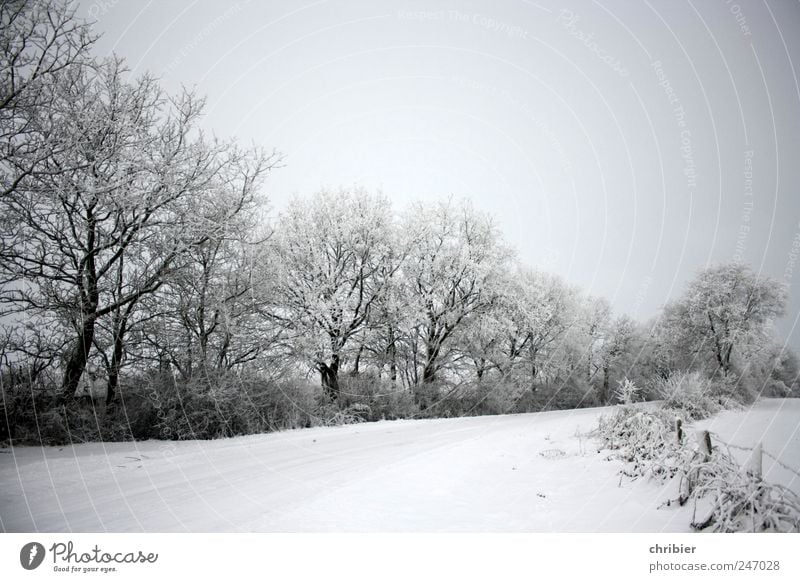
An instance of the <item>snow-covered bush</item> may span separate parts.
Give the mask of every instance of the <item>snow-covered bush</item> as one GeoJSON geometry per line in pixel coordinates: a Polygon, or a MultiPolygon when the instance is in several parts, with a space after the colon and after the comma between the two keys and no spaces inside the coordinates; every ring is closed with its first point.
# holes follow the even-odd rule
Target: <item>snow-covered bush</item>
{"type": "Polygon", "coordinates": [[[336,426],[350,424],[355,424],[364,422],[364,410],[360,409],[360,405],[357,405],[355,410],[351,408],[343,409],[332,403],[328,403],[321,406],[315,410],[313,422],[313,426],[336,426]]]}
{"type": "Polygon", "coordinates": [[[662,409],[651,409],[633,406],[624,406],[616,409],[610,416],[601,417],[597,433],[605,448],[615,451],[613,456],[631,464],[630,468],[622,472],[631,477],[648,476],[664,479],[674,476],[679,468],[678,459],[681,447],[678,442],[676,430],[676,417],[673,412],[662,409]]]}
{"type": "Polygon", "coordinates": [[[719,411],[721,407],[718,400],[714,398],[715,389],[711,381],[705,378],[699,372],[681,372],[672,375],[667,379],[659,379],[656,383],[656,389],[664,401],[665,407],[682,411],[691,419],[700,419],[705,418],[719,411]]]}
{"type": "Polygon", "coordinates": [[[48,434],[37,421],[41,414],[52,407],[55,401],[56,389],[54,382],[42,381],[41,377],[34,381],[29,368],[25,366],[13,366],[0,371],[0,443],[8,440],[18,443],[36,443],[47,444],[48,434]]]}
{"type": "Polygon", "coordinates": [[[356,375],[342,375],[339,380],[340,384],[340,392],[337,404],[341,410],[346,410],[365,421],[375,421],[385,419],[391,420],[415,416],[418,410],[414,402],[411,392],[400,387],[390,380],[379,378],[374,373],[363,373],[356,375]]]}
{"type": "Polygon", "coordinates": [[[471,406],[472,414],[480,415],[485,414],[505,414],[513,410],[526,388],[520,385],[519,383],[509,379],[499,379],[488,382],[482,382],[476,383],[473,387],[473,396],[474,404],[471,406]]]}
{"type": "Polygon", "coordinates": [[[792,397],[793,389],[780,380],[770,378],[765,382],[760,396],[771,398],[787,398],[792,397]]]}

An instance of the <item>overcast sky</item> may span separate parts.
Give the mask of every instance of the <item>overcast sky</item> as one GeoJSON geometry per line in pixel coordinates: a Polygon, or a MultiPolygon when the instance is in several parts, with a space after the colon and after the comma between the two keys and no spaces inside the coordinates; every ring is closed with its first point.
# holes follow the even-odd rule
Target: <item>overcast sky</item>
{"type": "Polygon", "coordinates": [[[632,2],[625,0],[595,2],[461,1],[126,1],[81,2],[78,14],[95,21],[103,36],[96,51],[125,57],[134,73],[154,72],[169,90],[192,85],[209,98],[205,125],[221,136],[231,136],[285,153],[287,165],[273,174],[266,185],[274,210],[279,211],[293,194],[307,195],[324,186],[359,184],[384,191],[401,209],[409,200],[443,196],[468,197],[494,215],[523,262],[555,272],[591,293],[609,298],[616,309],[644,320],[681,292],[688,279],[708,264],[738,260],[790,286],[791,303],[778,332],[800,348],[797,316],[800,311],[800,3],[796,0],[762,2],[714,0],[632,2]]]}

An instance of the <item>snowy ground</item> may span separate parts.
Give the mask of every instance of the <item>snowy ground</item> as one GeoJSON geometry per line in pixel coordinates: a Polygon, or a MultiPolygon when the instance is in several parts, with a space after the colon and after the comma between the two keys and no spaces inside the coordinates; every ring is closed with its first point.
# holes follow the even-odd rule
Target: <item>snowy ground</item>
{"type": "MultiPolygon", "coordinates": [[[[689,531],[690,508],[658,508],[665,499],[676,496],[673,483],[664,486],[645,480],[634,482],[619,479],[620,462],[607,460],[607,452],[597,452],[598,443],[586,435],[609,408],[531,414],[442,420],[400,421],[293,431],[215,441],[90,444],[59,448],[18,447],[0,451],[0,530],[9,532],[32,531],[451,531],[502,532],[689,531]]],[[[701,424],[727,443],[751,447],[759,440],[787,466],[800,467],[800,400],[764,400],[748,410],[724,413],[701,424]]],[[[800,477],[765,458],[765,477],[800,491],[800,477]]]]}

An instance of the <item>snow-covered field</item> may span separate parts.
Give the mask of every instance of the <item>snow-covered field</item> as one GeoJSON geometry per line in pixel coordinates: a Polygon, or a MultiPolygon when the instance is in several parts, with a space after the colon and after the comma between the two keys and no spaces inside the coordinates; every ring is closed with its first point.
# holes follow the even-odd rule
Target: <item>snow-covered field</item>
{"type": "MultiPolygon", "coordinates": [[[[689,531],[691,508],[659,507],[665,499],[676,497],[674,484],[660,485],[652,481],[619,479],[620,462],[608,460],[594,439],[586,435],[609,408],[531,414],[439,420],[399,421],[293,431],[215,441],[90,444],[59,448],[18,447],[0,451],[0,528],[4,531],[199,531],[451,531],[504,532],[689,531]]],[[[747,448],[762,440],[765,449],[790,467],[800,468],[800,400],[762,400],[749,410],[723,413],[700,424],[726,442],[747,448]]],[[[764,457],[765,477],[800,491],[800,477],[764,457]]]]}

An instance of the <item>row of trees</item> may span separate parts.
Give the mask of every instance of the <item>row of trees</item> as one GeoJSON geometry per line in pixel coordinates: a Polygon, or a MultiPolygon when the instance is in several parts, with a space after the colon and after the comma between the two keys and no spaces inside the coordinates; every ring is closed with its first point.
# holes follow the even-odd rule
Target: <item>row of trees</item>
{"type": "Polygon", "coordinates": [[[62,373],[61,394],[67,399],[74,395],[88,364],[97,358],[107,370],[109,400],[113,400],[124,359],[130,355],[130,334],[142,331],[142,321],[153,316],[153,305],[165,307],[161,291],[168,282],[190,291],[194,280],[191,272],[218,255],[241,253],[258,205],[260,178],[277,163],[277,156],[208,138],[197,128],[204,101],[190,92],[168,96],[151,76],[131,80],[119,58],[97,61],[88,54],[94,39],[88,25],[75,20],[73,5],[50,1],[0,3],[0,25],[3,37],[1,118],[4,149],[0,166],[2,193],[0,200],[0,297],[7,347],[32,359],[35,372],[55,364],[62,373]]]}
{"type": "Polygon", "coordinates": [[[397,214],[386,197],[354,187],[293,200],[275,220],[268,219],[262,181],[282,160],[278,154],[218,140],[199,129],[204,100],[188,91],[169,96],[152,77],[131,78],[120,59],[96,60],[88,53],[95,40],[88,25],[77,20],[70,5],[51,0],[0,3],[1,56],[0,130],[3,136],[0,164],[0,354],[4,387],[40,385],[54,393],[53,406],[68,405],[81,391],[104,397],[110,407],[120,401],[122,385],[135,391],[142,378],[154,374],[201,393],[228,384],[227,398],[243,397],[235,388],[244,376],[265,378],[318,375],[325,402],[345,407],[348,398],[341,379],[367,375],[386,389],[409,392],[418,410],[431,409],[469,385],[475,405],[500,394],[508,405],[535,394],[539,406],[608,403],[618,382],[626,377],[642,385],[689,368],[722,378],[750,378],[745,384],[757,390],[771,382],[785,392],[795,385],[797,367],[792,356],[768,339],[770,322],[783,313],[785,290],[738,264],[706,269],[658,319],[644,326],[623,315],[615,316],[605,300],[588,296],[555,276],[520,266],[490,216],[461,201],[420,202],[397,214]]]}

